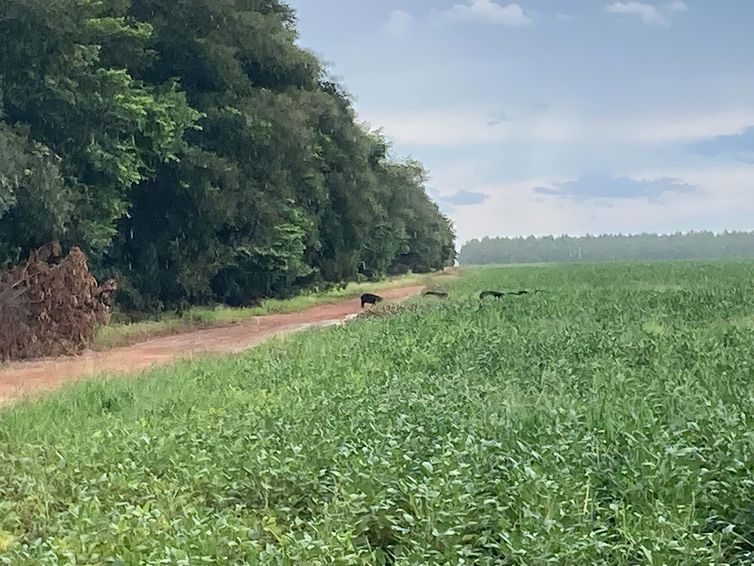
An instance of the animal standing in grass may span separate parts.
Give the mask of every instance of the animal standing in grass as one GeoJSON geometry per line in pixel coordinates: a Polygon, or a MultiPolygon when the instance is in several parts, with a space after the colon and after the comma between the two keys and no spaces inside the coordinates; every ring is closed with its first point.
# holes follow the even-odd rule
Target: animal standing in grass
{"type": "Polygon", "coordinates": [[[482,300],[487,297],[500,298],[504,297],[506,293],[500,291],[496,291],[488,290],[486,291],[482,291],[479,296],[479,299],[482,300]]]}
{"type": "Polygon", "coordinates": [[[434,296],[440,298],[446,298],[448,297],[448,293],[440,291],[429,290],[422,293],[426,296],[434,296]]]}
{"type": "Polygon", "coordinates": [[[365,304],[370,304],[375,305],[383,300],[383,298],[377,295],[369,293],[365,293],[361,295],[361,308],[364,308],[365,304]]]}
{"type": "Polygon", "coordinates": [[[479,296],[479,299],[482,300],[487,297],[501,298],[507,296],[522,296],[527,295],[531,293],[539,293],[544,291],[540,289],[537,289],[533,291],[523,290],[507,292],[487,290],[488,291],[482,291],[479,296]]]}

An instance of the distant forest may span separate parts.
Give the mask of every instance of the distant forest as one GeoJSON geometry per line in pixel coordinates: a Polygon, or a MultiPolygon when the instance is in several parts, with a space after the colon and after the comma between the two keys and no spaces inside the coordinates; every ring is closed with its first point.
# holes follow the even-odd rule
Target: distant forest
{"type": "Polygon", "coordinates": [[[392,158],[386,139],[358,122],[349,96],[314,55],[298,46],[295,13],[281,0],[128,0],[106,1],[56,0],[1,0],[0,5],[0,223],[0,269],[19,262],[33,249],[52,240],[83,248],[97,277],[115,277],[120,284],[116,299],[123,309],[156,311],[187,303],[222,302],[238,306],[263,297],[290,295],[301,290],[403,272],[435,270],[455,261],[453,226],[425,192],[426,171],[419,162],[392,158]]]}
{"type": "Polygon", "coordinates": [[[574,237],[567,236],[553,237],[486,238],[470,240],[461,248],[459,261],[463,265],[505,264],[526,263],[591,261],[690,259],[728,257],[754,258],[754,232],[727,232],[719,234],[705,231],[666,235],[647,234],[635,235],[609,235],[574,237]]]}

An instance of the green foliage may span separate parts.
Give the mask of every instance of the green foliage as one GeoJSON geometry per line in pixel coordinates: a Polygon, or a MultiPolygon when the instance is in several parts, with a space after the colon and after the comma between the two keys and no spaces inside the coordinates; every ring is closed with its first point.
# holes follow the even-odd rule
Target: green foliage
{"type": "Polygon", "coordinates": [[[391,161],[384,140],[357,123],[350,100],[341,87],[328,79],[317,57],[297,45],[293,11],[278,0],[179,0],[171,3],[160,0],[7,0],[0,8],[0,98],[4,111],[0,144],[13,124],[24,127],[23,142],[0,163],[2,178],[16,179],[29,167],[29,146],[54,158],[29,184],[48,188],[33,191],[42,212],[0,184],[0,234],[13,234],[0,250],[0,262],[9,261],[52,234],[91,253],[96,273],[119,278],[121,292],[116,297],[124,308],[153,311],[182,304],[222,300],[241,305],[265,296],[284,297],[307,287],[384,276],[396,263],[421,272],[441,267],[454,257],[452,226],[426,196],[419,164],[391,161]],[[21,225],[32,216],[41,223],[21,225]],[[37,218],[50,210],[53,218],[37,218]]]}
{"type": "Polygon", "coordinates": [[[582,265],[472,270],[450,285],[449,301],[420,299],[396,316],[372,318],[267,344],[239,358],[192,363],[152,372],[140,379],[83,382],[40,402],[5,410],[0,417],[0,561],[14,564],[183,562],[329,564],[737,564],[752,560],[751,430],[754,425],[751,382],[754,353],[754,289],[751,262],[582,265]],[[479,304],[478,290],[536,288],[546,293],[479,304]]]}
{"type": "Polygon", "coordinates": [[[131,24],[125,19],[125,3],[103,3],[84,0],[9,0],[0,7],[0,32],[6,39],[0,47],[0,75],[6,123],[24,124],[33,140],[50,149],[58,158],[73,209],[66,225],[66,241],[84,246],[90,252],[100,253],[108,248],[116,232],[114,224],[129,208],[128,191],[135,184],[147,178],[156,163],[176,158],[183,147],[183,132],[192,126],[199,114],[187,106],[184,95],[178,92],[174,84],[149,85],[137,80],[125,69],[106,66],[101,55],[108,38],[132,42],[134,57],[143,50],[150,28],[131,24]]]}
{"type": "Polygon", "coordinates": [[[754,257],[754,232],[726,232],[719,234],[706,231],[666,235],[647,234],[635,235],[607,235],[578,237],[562,236],[558,237],[492,238],[475,239],[468,242],[460,250],[460,263],[467,265],[586,261],[612,261],[678,259],[704,259],[728,257],[749,258],[754,257]]]}
{"type": "MultiPolygon", "coordinates": [[[[161,81],[177,76],[195,107],[202,111],[201,130],[189,136],[191,147],[180,166],[168,164],[148,190],[135,190],[134,213],[122,222],[121,237],[111,256],[115,267],[134,286],[135,308],[147,308],[151,304],[172,304],[186,298],[193,302],[219,300],[239,306],[264,297],[283,297],[308,286],[352,280],[362,275],[375,278],[385,275],[396,258],[403,232],[385,220],[404,213],[388,205],[398,192],[415,192],[428,201],[422,184],[388,183],[382,171],[390,167],[384,152],[374,159],[375,147],[385,143],[356,124],[349,100],[339,87],[325,79],[318,60],[295,45],[292,13],[278,2],[214,2],[183,0],[177,15],[175,6],[152,0],[134,0],[131,14],[153,26],[156,58],[143,74],[146,80],[161,81]],[[122,265],[137,266],[136,273],[124,273],[122,265]]],[[[417,231],[444,231],[452,241],[450,223],[435,210],[435,216],[417,224],[417,231]]],[[[444,264],[433,257],[427,261],[436,269],[444,264]]]]}
{"type": "Polygon", "coordinates": [[[26,133],[20,127],[14,131],[0,122],[0,267],[6,262],[20,261],[22,252],[63,236],[71,216],[70,191],[65,185],[58,161],[49,149],[40,144],[29,141],[26,133]]]}

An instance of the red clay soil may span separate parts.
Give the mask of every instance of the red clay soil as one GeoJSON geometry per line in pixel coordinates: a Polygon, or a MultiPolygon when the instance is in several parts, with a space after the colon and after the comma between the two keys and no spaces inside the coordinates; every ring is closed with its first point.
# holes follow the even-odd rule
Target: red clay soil
{"type": "MultiPolygon", "coordinates": [[[[241,352],[257,344],[269,335],[304,329],[310,326],[339,322],[361,311],[359,299],[353,298],[292,313],[267,315],[253,318],[235,325],[205,329],[177,335],[153,339],[132,346],[117,348],[102,352],[87,352],[77,357],[63,357],[31,362],[19,362],[0,367],[0,405],[8,403],[35,392],[53,389],[73,380],[100,374],[133,373],[155,365],[159,365],[204,354],[229,354],[241,352]]],[[[381,290],[380,294],[386,299],[393,300],[402,299],[418,294],[423,290],[422,286],[381,290]]]]}

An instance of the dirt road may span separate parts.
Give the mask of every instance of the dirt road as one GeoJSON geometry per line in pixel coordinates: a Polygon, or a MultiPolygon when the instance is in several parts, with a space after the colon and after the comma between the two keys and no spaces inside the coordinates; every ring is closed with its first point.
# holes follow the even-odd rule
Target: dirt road
{"type": "MultiPolygon", "coordinates": [[[[72,380],[104,373],[110,374],[134,372],[153,366],[208,353],[228,354],[240,352],[253,346],[270,335],[341,321],[362,311],[357,297],[292,313],[268,315],[253,318],[235,325],[211,328],[167,337],[157,338],[134,345],[101,352],[90,352],[78,357],[69,357],[30,362],[15,363],[0,368],[0,406],[35,392],[52,389],[72,380]]],[[[408,287],[382,290],[380,294],[386,299],[393,300],[401,299],[421,293],[423,286],[408,287]]]]}

